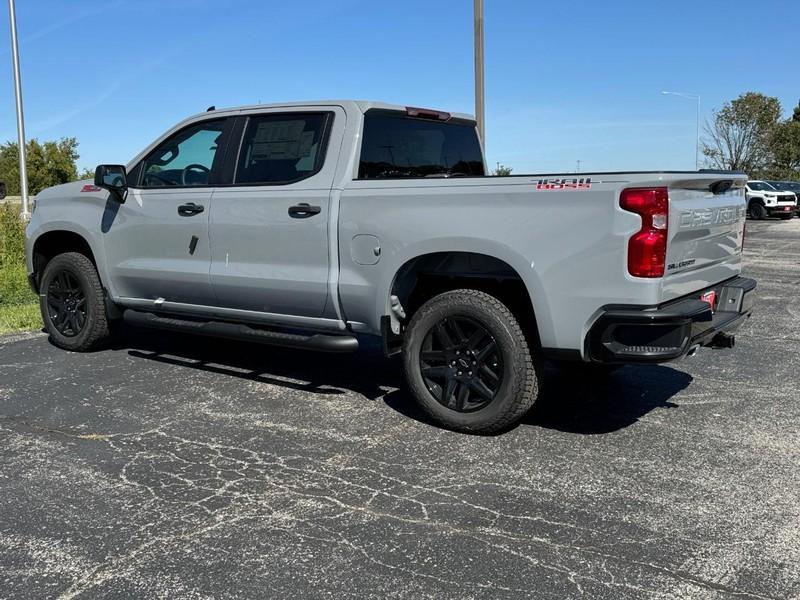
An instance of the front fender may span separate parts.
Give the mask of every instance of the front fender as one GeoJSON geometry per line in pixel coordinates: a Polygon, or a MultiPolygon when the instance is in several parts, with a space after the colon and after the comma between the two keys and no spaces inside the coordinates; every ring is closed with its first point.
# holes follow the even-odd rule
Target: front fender
{"type": "MultiPolygon", "coordinates": [[[[83,238],[91,250],[101,280],[106,288],[112,293],[102,238],[101,225],[107,202],[107,192],[93,192],[68,195],[41,194],[37,199],[37,207],[26,229],[26,267],[29,275],[34,272],[33,253],[36,242],[45,234],[56,231],[70,232],[83,238]]],[[[55,189],[64,188],[75,184],[68,184],[55,189]]]]}

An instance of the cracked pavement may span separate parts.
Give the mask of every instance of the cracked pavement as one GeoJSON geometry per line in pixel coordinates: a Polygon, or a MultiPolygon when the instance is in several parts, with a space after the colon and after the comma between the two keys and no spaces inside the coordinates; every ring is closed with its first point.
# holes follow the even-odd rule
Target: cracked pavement
{"type": "Polygon", "coordinates": [[[133,597],[226,598],[703,598],[800,599],[800,262],[800,220],[748,222],[746,273],[760,281],[755,315],[740,331],[733,351],[702,350],[696,357],[666,366],[623,369],[604,382],[591,382],[548,368],[542,399],[520,426],[498,437],[475,437],[444,431],[426,423],[404,390],[398,363],[367,348],[356,357],[324,355],[151,332],[129,331],[114,348],[91,354],[74,354],[55,349],[40,332],[0,338],[0,598],[133,597]]]}

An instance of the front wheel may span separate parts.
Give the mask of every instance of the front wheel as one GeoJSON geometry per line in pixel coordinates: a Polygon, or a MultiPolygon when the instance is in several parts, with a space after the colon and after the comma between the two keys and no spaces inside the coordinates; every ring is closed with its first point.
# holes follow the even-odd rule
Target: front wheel
{"type": "Polygon", "coordinates": [[[404,342],[404,367],[408,384],[418,403],[432,420],[454,430],[476,433],[493,433],[504,429],[516,422],[530,409],[538,396],[539,384],[538,370],[524,334],[513,314],[500,300],[484,292],[468,289],[448,291],[432,298],[415,313],[407,329],[404,342]]]}
{"type": "Polygon", "coordinates": [[[751,202],[749,206],[749,212],[752,219],[759,220],[763,220],[767,218],[768,214],[765,206],[757,202],[751,202]]]}
{"type": "Polygon", "coordinates": [[[102,286],[97,272],[93,264],[84,254],[69,252],[54,257],[45,267],[40,284],[40,305],[43,321],[51,340],[56,346],[73,351],[85,351],[95,349],[109,338],[109,327],[102,286]]]}

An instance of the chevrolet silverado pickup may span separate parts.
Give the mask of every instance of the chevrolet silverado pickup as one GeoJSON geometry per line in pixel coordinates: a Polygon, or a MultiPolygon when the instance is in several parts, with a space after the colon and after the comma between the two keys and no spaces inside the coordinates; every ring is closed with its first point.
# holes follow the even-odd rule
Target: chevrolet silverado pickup
{"type": "Polygon", "coordinates": [[[360,100],[267,105],[208,111],[174,126],[126,165],[99,165],[94,180],[56,186],[40,193],[27,232],[27,267],[52,344],[80,352],[101,346],[117,321],[148,327],[331,352],[353,352],[369,336],[378,336],[387,355],[401,354],[409,392],[435,422],[463,432],[493,432],[509,428],[533,405],[539,392],[543,360],[567,362],[590,371],[679,359],[703,346],[732,347],[734,329],[751,314],[756,282],[740,276],[746,211],[744,174],[729,172],[653,172],[488,176],[481,141],[472,116],[360,100]]]}

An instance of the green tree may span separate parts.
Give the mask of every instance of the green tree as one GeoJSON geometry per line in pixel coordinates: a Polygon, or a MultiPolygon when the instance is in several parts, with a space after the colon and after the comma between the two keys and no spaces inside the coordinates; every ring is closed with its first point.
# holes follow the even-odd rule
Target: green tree
{"type": "MultiPolygon", "coordinates": [[[[35,195],[44,188],[76,180],[78,175],[76,161],[79,157],[77,151],[78,141],[74,138],[63,138],[57,141],[46,141],[41,143],[36,139],[32,139],[27,142],[27,166],[29,193],[35,195]]],[[[19,174],[18,145],[14,142],[8,142],[0,145],[0,180],[6,183],[9,195],[19,195],[19,174]]]]}
{"type": "Polygon", "coordinates": [[[79,180],[94,179],[95,169],[85,168],[78,174],[77,179],[79,180]]]}
{"type": "MultiPolygon", "coordinates": [[[[786,120],[777,125],[771,138],[771,146],[772,160],[769,166],[758,173],[758,177],[769,179],[800,180],[800,117],[786,120]]],[[[795,115],[800,115],[799,111],[795,110],[795,115]]]]}
{"type": "Polygon", "coordinates": [[[781,117],[782,108],[778,99],[754,92],[748,92],[725,104],[721,110],[715,111],[713,121],[706,124],[703,145],[703,152],[713,167],[721,169],[741,170],[750,173],[758,172],[768,167],[773,161],[772,142],[781,117]]]}
{"type": "Polygon", "coordinates": [[[498,162],[497,167],[492,174],[495,176],[509,176],[512,174],[513,168],[505,166],[498,162]]]}

